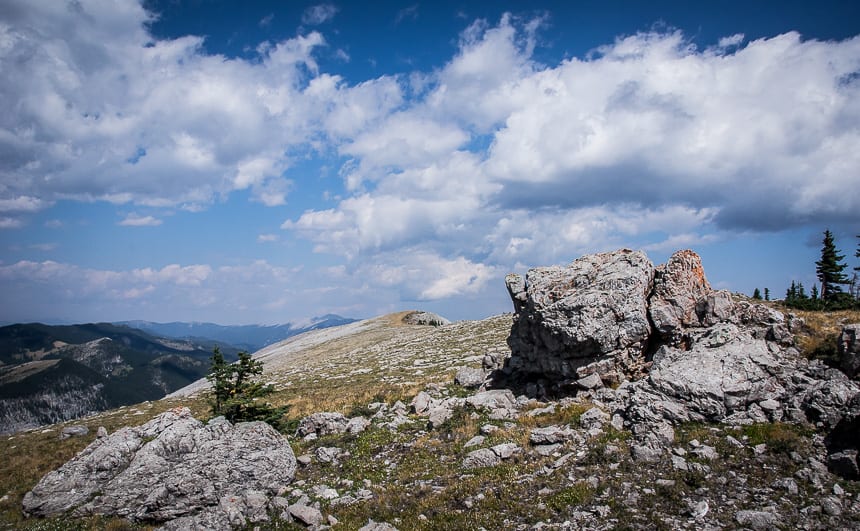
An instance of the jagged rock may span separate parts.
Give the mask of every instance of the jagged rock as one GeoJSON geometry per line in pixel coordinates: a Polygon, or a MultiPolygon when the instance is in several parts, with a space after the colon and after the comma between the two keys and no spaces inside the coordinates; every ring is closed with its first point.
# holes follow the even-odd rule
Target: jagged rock
{"type": "Polygon", "coordinates": [[[655,353],[648,381],[653,389],[683,404],[687,412],[695,413],[693,420],[719,421],[738,411],[745,411],[750,404],[785,396],[786,390],[772,374],[781,372],[782,361],[771,350],[764,339],[756,339],[733,324],[725,323],[691,334],[689,350],[685,351],[664,345],[655,353]]]}
{"type": "Polygon", "coordinates": [[[106,437],[108,434],[107,430],[104,426],[100,426],[97,430],[97,437],[100,438],[106,437]]]}
{"type": "Polygon", "coordinates": [[[581,415],[579,421],[581,427],[587,430],[595,429],[602,429],[603,425],[609,422],[610,418],[609,414],[597,407],[592,407],[581,415]]]}
{"type": "Polygon", "coordinates": [[[576,381],[576,385],[583,389],[588,390],[596,389],[602,387],[603,383],[600,375],[596,373],[593,373],[589,375],[579,379],[576,381]]]}
{"type": "Polygon", "coordinates": [[[478,388],[485,382],[486,375],[482,369],[467,367],[462,367],[457,372],[455,376],[455,383],[467,388],[478,388]]]}
{"type": "Polygon", "coordinates": [[[305,437],[312,434],[318,436],[343,433],[347,430],[348,420],[343,414],[335,412],[320,412],[307,416],[300,421],[296,434],[297,437],[305,437]]]}
{"type": "Polygon", "coordinates": [[[336,447],[320,447],[316,449],[315,454],[318,461],[325,463],[329,463],[334,462],[338,460],[342,453],[341,449],[336,447]]]}
{"type": "Polygon", "coordinates": [[[525,279],[518,275],[508,275],[505,281],[516,312],[508,343],[512,351],[509,364],[513,370],[554,380],[568,379],[576,375],[576,369],[602,358],[611,359],[622,373],[634,375],[643,372],[645,361],[644,353],[651,327],[648,319],[646,299],[651,290],[654,268],[643,252],[626,250],[585,256],[564,267],[549,267],[530,269],[525,279]]]}
{"type": "Polygon", "coordinates": [[[847,376],[851,378],[856,378],[860,377],[860,324],[850,324],[843,327],[838,340],[838,348],[840,359],[840,366],[847,376]]]}
{"type": "Polygon", "coordinates": [[[163,522],[183,517],[199,518],[204,521],[226,518],[236,506],[244,518],[253,518],[259,501],[258,493],[273,496],[292,481],[296,467],[296,461],[288,441],[267,424],[258,422],[232,424],[220,416],[205,425],[192,417],[189,408],[175,408],[138,427],[121,429],[106,437],[97,439],[74,458],[55,471],[48,474],[24,497],[23,508],[28,515],[53,516],[72,510],[73,515],[103,514],[128,518],[136,521],[163,522]],[[242,498],[242,503],[230,503],[231,498],[242,498]]]}
{"type": "Polygon", "coordinates": [[[700,257],[693,251],[685,250],[674,253],[666,263],[655,269],[653,293],[649,301],[649,314],[656,329],[663,337],[675,344],[683,328],[702,325],[702,320],[697,311],[697,304],[712,290],[706,278],[700,257]]]}
{"type": "Polygon", "coordinates": [[[431,312],[416,311],[408,314],[403,318],[403,323],[413,325],[436,326],[441,326],[450,324],[450,320],[431,312]]]}
{"type": "Polygon", "coordinates": [[[84,425],[73,425],[62,428],[59,438],[62,440],[74,436],[78,437],[86,435],[89,433],[88,427],[84,425]]]}

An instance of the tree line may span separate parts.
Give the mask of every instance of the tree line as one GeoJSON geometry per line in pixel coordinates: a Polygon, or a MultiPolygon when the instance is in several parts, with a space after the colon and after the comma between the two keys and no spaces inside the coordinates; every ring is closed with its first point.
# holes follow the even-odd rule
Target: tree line
{"type": "MultiPolygon", "coordinates": [[[[815,262],[816,268],[816,273],[819,283],[812,286],[808,294],[802,282],[793,281],[786,291],[784,303],[788,307],[807,310],[829,310],[860,309],[860,265],[853,267],[853,273],[850,277],[846,271],[848,265],[845,261],[845,255],[837,248],[833,235],[830,230],[824,230],[820,259],[815,262]]],[[[753,294],[753,299],[761,299],[761,293],[757,287],[753,294]]],[[[854,254],[855,258],[860,258],[860,240],[854,254]]],[[[769,290],[765,289],[765,300],[769,300],[769,290]]]]}

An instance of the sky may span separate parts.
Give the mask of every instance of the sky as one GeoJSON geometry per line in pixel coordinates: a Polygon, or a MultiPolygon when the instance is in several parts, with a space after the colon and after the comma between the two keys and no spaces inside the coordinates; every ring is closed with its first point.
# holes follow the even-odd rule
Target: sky
{"type": "Polygon", "coordinates": [[[812,287],[824,229],[831,229],[851,268],[860,232],[860,1],[635,2],[631,1],[349,2],[162,0],[3,0],[0,4],[0,322],[205,321],[227,324],[300,322],[329,313],[362,319],[405,309],[431,310],[451,319],[476,319],[511,310],[504,275],[624,247],[644,250],[656,265],[680,248],[698,251],[712,286],[750,294],[756,287],[781,297],[793,279],[812,287]]]}

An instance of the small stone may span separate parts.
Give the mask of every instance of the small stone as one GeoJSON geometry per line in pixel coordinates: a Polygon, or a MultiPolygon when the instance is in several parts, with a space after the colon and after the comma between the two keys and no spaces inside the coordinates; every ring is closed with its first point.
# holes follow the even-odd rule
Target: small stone
{"type": "Polygon", "coordinates": [[[484,435],[489,435],[500,430],[501,429],[497,426],[490,424],[486,424],[480,427],[480,433],[484,435]]]}
{"type": "Polygon", "coordinates": [[[832,490],[833,494],[837,496],[843,496],[845,492],[843,488],[837,483],[834,483],[832,490]]]}
{"type": "Polygon", "coordinates": [[[73,436],[78,437],[86,435],[90,432],[86,425],[73,425],[62,428],[59,438],[62,440],[73,436]]]}
{"type": "Polygon", "coordinates": [[[683,457],[671,455],[672,464],[673,468],[677,470],[685,471],[689,470],[686,460],[683,457]]]}
{"type": "Polygon", "coordinates": [[[473,437],[468,441],[464,444],[464,448],[467,448],[480,445],[485,441],[486,437],[481,435],[478,435],[473,437]]]}
{"type": "Polygon", "coordinates": [[[462,367],[457,372],[455,376],[455,383],[464,387],[472,389],[480,387],[483,384],[486,377],[485,372],[481,369],[469,367],[462,367]]]}
{"type": "Polygon", "coordinates": [[[311,464],[312,460],[312,456],[306,454],[296,458],[297,463],[303,466],[307,466],[311,464]]]}
{"type": "Polygon", "coordinates": [[[390,524],[383,522],[375,522],[374,520],[370,519],[367,524],[361,527],[358,531],[398,531],[397,528],[390,524]]]}
{"type": "Polygon", "coordinates": [[[593,373],[589,375],[579,379],[576,381],[576,385],[581,388],[587,390],[591,390],[603,387],[602,381],[600,377],[597,373],[593,373]]]}
{"type": "Polygon", "coordinates": [[[320,462],[326,463],[330,463],[336,461],[341,453],[340,449],[336,447],[320,447],[316,450],[315,454],[317,458],[320,462]]]}
{"type": "Polygon", "coordinates": [[[108,433],[105,427],[104,426],[100,426],[97,430],[97,438],[102,438],[107,437],[108,433]]]}
{"type": "Polygon", "coordinates": [[[776,411],[780,407],[780,403],[773,399],[768,399],[757,403],[764,410],[770,412],[776,411]]]}
{"type": "Polygon", "coordinates": [[[480,468],[498,465],[501,462],[501,458],[491,449],[486,448],[473,451],[466,455],[461,466],[465,469],[469,469],[480,468]]]}
{"type": "Polygon", "coordinates": [[[453,416],[453,410],[441,407],[435,407],[430,410],[428,420],[429,424],[432,429],[438,429],[453,416]]]}
{"type": "Polygon", "coordinates": [[[522,451],[520,447],[513,443],[504,443],[492,447],[491,450],[503,460],[508,459],[513,456],[513,455],[522,451]]]}
{"type": "Polygon", "coordinates": [[[308,526],[319,526],[323,521],[323,515],[317,508],[307,505],[294,504],[289,507],[289,512],[292,517],[308,526]]]}
{"type": "Polygon", "coordinates": [[[827,497],[821,500],[820,504],[824,513],[833,516],[840,516],[842,513],[842,509],[840,501],[838,499],[831,497],[827,497]]]}
{"type": "Polygon", "coordinates": [[[774,513],[765,511],[743,510],[735,513],[735,521],[742,526],[747,526],[751,529],[758,531],[762,531],[775,528],[778,519],[774,513]]]}
{"type": "Polygon", "coordinates": [[[563,446],[560,442],[555,444],[541,445],[534,446],[534,451],[544,457],[552,455],[557,451],[563,446]]]}
{"type": "Polygon", "coordinates": [[[753,447],[755,455],[762,455],[766,452],[767,448],[766,444],[762,443],[753,447]]]}
{"type": "Polygon", "coordinates": [[[675,480],[663,479],[662,478],[656,480],[656,484],[659,486],[664,487],[674,487],[676,483],[676,481],[675,480]]]}

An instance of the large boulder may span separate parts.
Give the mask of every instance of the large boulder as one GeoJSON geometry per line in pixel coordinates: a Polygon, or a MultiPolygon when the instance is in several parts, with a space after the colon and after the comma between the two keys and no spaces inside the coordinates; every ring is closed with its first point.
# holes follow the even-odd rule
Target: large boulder
{"type": "Polygon", "coordinates": [[[540,376],[552,380],[561,380],[575,377],[579,368],[599,360],[611,362],[605,367],[613,367],[624,374],[640,374],[645,366],[645,350],[651,329],[648,317],[647,298],[651,290],[654,273],[654,266],[641,251],[624,250],[585,256],[564,267],[543,267],[529,270],[525,278],[518,275],[507,275],[506,284],[515,307],[516,313],[508,342],[512,352],[509,364],[520,372],[540,376]]]}
{"type": "MultiPolygon", "coordinates": [[[[55,516],[69,511],[76,516],[97,514],[123,517],[138,521],[159,523],[185,517],[189,525],[197,520],[227,527],[244,524],[243,514],[227,511],[225,503],[233,499],[256,500],[262,496],[274,496],[292,481],[296,467],[296,460],[287,439],[267,424],[258,422],[232,424],[221,416],[205,424],[192,417],[189,408],[177,408],[160,415],[139,427],[121,429],[109,436],[97,439],[74,458],[55,471],[49,473],[22,499],[25,513],[36,516],[55,516]]],[[[254,507],[260,504],[250,502],[241,506],[254,507]]]]}
{"type": "Polygon", "coordinates": [[[667,262],[655,268],[654,287],[649,302],[650,317],[657,331],[665,338],[671,341],[677,341],[677,337],[685,327],[702,326],[702,316],[697,312],[705,309],[707,297],[712,290],[706,278],[700,257],[693,251],[685,250],[674,253],[667,262]]]}

